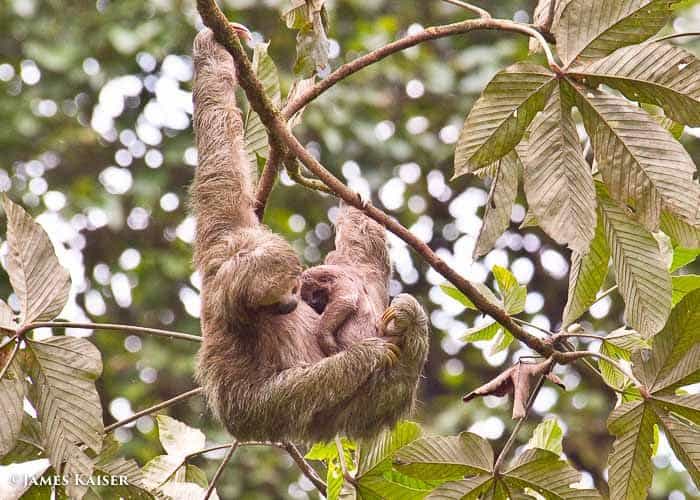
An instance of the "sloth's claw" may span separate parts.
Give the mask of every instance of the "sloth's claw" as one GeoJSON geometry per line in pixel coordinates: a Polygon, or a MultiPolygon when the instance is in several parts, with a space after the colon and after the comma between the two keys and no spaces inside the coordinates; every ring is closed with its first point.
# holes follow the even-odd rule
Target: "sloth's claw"
{"type": "Polygon", "coordinates": [[[386,356],[388,367],[392,368],[398,363],[400,354],[400,349],[397,345],[392,343],[388,343],[387,346],[386,356]]]}
{"type": "Polygon", "coordinates": [[[396,309],[389,305],[382,315],[381,320],[381,330],[384,334],[387,331],[389,324],[392,320],[396,318],[396,309]]]}

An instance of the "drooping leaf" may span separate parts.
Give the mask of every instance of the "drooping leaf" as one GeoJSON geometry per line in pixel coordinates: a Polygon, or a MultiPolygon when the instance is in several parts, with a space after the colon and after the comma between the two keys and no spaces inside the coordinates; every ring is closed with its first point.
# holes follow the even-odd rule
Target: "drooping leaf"
{"type": "MultiPolygon", "coordinates": [[[[26,394],[26,382],[25,377],[16,358],[15,358],[4,376],[0,381],[0,457],[4,456],[15,447],[21,431],[24,413],[23,408],[23,400],[26,394]]],[[[0,369],[4,368],[5,364],[10,360],[0,362],[0,369]]]]}
{"type": "Polygon", "coordinates": [[[326,32],[327,25],[326,21],[325,0],[291,0],[289,8],[284,11],[282,16],[288,27],[297,30],[297,56],[294,66],[295,73],[307,78],[317,72],[325,71],[328,67],[328,60],[329,42],[326,32]]]}
{"type": "Polygon", "coordinates": [[[700,484],[700,428],[686,424],[670,415],[660,412],[658,416],[658,420],[665,434],[674,453],[681,463],[683,464],[696,485],[700,484]]]}
{"type": "Polygon", "coordinates": [[[671,305],[671,285],[670,276],[661,255],[656,240],[645,228],[628,217],[623,209],[607,196],[603,190],[599,190],[599,204],[601,208],[607,242],[610,249],[620,293],[625,301],[625,316],[628,323],[643,336],[647,338],[658,332],[665,324],[669,314],[671,305]]]}
{"type": "Polygon", "coordinates": [[[595,230],[594,237],[587,252],[582,254],[576,252],[572,253],[569,277],[568,298],[563,314],[563,327],[570,325],[586,312],[596,300],[599,291],[607,275],[610,256],[610,250],[606,239],[602,214],[599,208],[595,230]]]}
{"type": "Polygon", "coordinates": [[[535,116],[544,106],[548,97],[555,85],[554,76],[544,67],[528,64],[516,64],[498,73],[485,88],[481,96],[474,105],[466,120],[459,139],[455,153],[455,176],[471,173],[476,169],[497,161],[511,151],[520,141],[527,127],[535,116]]]}
{"type": "Polygon", "coordinates": [[[700,288],[700,275],[682,275],[680,276],[672,276],[672,304],[674,307],[689,293],[700,288]]]}
{"type": "Polygon", "coordinates": [[[535,429],[531,438],[528,443],[528,447],[541,449],[550,451],[558,455],[563,454],[563,446],[562,442],[563,436],[563,432],[556,418],[547,418],[540,423],[535,429]]]}
{"type": "Polygon", "coordinates": [[[569,65],[572,61],[585,62],[606,56],[618,48],[639,43],[647,39],[659,31],[666,23],[672,12],[672,6],[676,0],[572,0],[563,8],[557,34],[557,51],[565,65],[569,65]]]}
{"type": "Polygon", "coordinates": [[[613,446],[613,450],[609,458],[609,481],[611,498],[623,500],[635,500],[647,497],[647,491],[651,484],[652,476],[652,448],[654,428],[653,412],[646,405],[639,401],[631,401],[623,404],[614,410],[608,419],[608,426],[610,430],[617,438],[613,446]]]}
{"type": "Polygon", "coordinates": [[[668,392],[680,386],[700,382],[700,288],[687,294],[673,309],[667,323],[662,331],[654,337],[650,356],[647,351],[637,351],[632,355],[634,373],[650,392],[664,391],[668,392]]]}
{"type": "Polygon", "coordinates": [[[590,167],[583,156],[579,138],[575,125],[570,113],[572,104],[571,97],[556,87],[543,111],[533,121],[529,129],[528,152],[524,160],[524,188],[529,207],[542,229],[556,241],[561,244],[566,244],[580,255],[586,252],[594,236],[596,217],[595,191],[590,167]]]}
{"type": "Polygon", "coordinates": [[[50,458],[52,466],[60,473],[64,461],[68,461],[67,470],[89,476],[92,471],[92,462],[79,446],[83,444],[98,454],[101,450],[103,433],[102,410],[95,383],[102,371],[102,364],[99,350],[86,339],[73,337],[51,337],[41,342],[28,341],[28,349],[32,357],[30,376],[35,381],[37,398],[34,402],[41,425],[42,441],[50,458]]]}
{"type": "Polygon", "coordinates": [[[659,226],[662,207],[671,211],[684,220],[693,223],[697,220],[700,203],[700,185],[692,178],[696,173],[696,167],[686,150],[664,129],[644,111],[620,97],[586,90],[573,86],[577,104],[582,114],[585,126],[592,143],[595,159],[611,196],[622,205],[630,207],[634,217],[650,230],[655,231],[659,226]]]}
{"type": "MultiPolygon", "coordinates": [[[[263,43],[257,43],[253,49],[253,58],[252,62],[253,70],[263,86],[265,93],[275,105],[279,105],[281,98],[280,85],[278,73],[274,62],[268,53],[269,44],[263,43]]],[[[268,154],[268,140],[267,131],[260,118],[251,108],[247,112],[245,122],[245,144],[246,150],[250,164],[254,166],[257,165],[257,157],[267,158],[268,154]]]]}
{"type": "Polygon", "coordinates": [[[587,84],[593,87],[604,84],[617,89],[631,100],[653,104],[663,108],[667,116],[681,123],[693,126],[700,126],[700,61],[691,53],[680,47],[664,43],[648,43],[621,48],[610,55],[575,71],[576,75],[586,78],[587,84]]]}
{"type": "Polygon", "coordinates": [[[3,196],[2,203],[8,220],[7,239],[9,250],[6,259],[7,271],[13,288],[20,302],[20,311],[19,324],[26,324],[31,322],[54,319],[61,311],[67,302],[70,285],[70,277],[66,269],[61,266],[55,254],[54,249],[44,229],[31,218],[24,209],[3,196]]]}
{"type": "Polygon", "coordinates": [[[482,224],[474,249],[474,259],[478,258],[489,252],[493,247],[496,241],[509,226],[513,203],[517,197],[518,187],[518,178],[521,167],[520,160],[514,150],[496,162],[496,167],[484,213],[482,224]]]}
{"type": "Polygon", "coordinates": [[[494,455],[489,443],[478,435],[466,432],[456,436],[433,436],[420,438],[402,449],[395,455],[394,464],[399,471],[411,476],[425,480],[447,480],[475,474],[488,473],[492,472],[494,461],[494,455]]]}

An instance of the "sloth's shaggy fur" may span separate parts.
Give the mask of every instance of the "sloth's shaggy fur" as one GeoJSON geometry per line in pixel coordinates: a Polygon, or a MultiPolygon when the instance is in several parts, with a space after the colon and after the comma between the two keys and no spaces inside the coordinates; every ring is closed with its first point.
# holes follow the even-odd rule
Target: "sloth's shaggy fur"
{"type": "Polygon", "coordinates": [[[307,303],[296,299],[295,287],[302,270],[298,257],[288,243],[259,222],[255,216],[252,177],[243,142],[243,123],[235,100],[236,76],[232,58],[215,40],[209,29],[198,33],[194,45],[194,120],[199,162],[191,192],[191,206],[197,222],[194,261],[202,277],[202,323],[203,339],[196,370],[196,379],[203,387],[212,412],[238,440],[305,441],[331,440],[337,433],[357,437],[371,436],[406,413],[412,405],[427,350],[428,323],[422,308],[409,295],[396,298],[391,309],[393,318],[381,332],[377,326],[388,302],[387,285],[390,267],[382,228],[372,226],[373,237],[355,241],[368,219],[343,207],[335,250],[328,262],[342,269],[356,268],[367,286],[358,293],[368,309],[360,326],[351,315],[330,331],[324,326],[324,313],[334,311],[332,290],[320,315],[307,303]],[[329,336],[344,343],[344,348],[330,357],[323,352],[321,338],[329,336]],[[396,365],[391,364],[397,341],[401,348],[396,365]],[[349,331],[352,324],[363,330],[349,331]]]}

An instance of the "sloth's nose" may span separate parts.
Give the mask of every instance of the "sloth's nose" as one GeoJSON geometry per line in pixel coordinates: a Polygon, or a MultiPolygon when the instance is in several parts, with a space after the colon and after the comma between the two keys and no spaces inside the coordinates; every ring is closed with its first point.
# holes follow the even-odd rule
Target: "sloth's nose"
{"type": "Polygon", "coordinates": [[[278,314],[284,315],[290,313],[296,309],[298,303],[296,298],[293,298],[287,301],[279,303],[277,309],[278,314]]]}

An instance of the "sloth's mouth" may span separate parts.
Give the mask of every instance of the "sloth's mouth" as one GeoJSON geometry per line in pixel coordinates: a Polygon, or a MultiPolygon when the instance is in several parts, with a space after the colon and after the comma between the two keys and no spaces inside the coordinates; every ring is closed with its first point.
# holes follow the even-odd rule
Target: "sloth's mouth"
{"type": "Polygon", "coordinates": [[[285,315],[293,312],[296,308],[298,303],[296,298],[286,302],[281,302],[276,305],[275,309],[277,314],[281,315],[285,315]]]}

